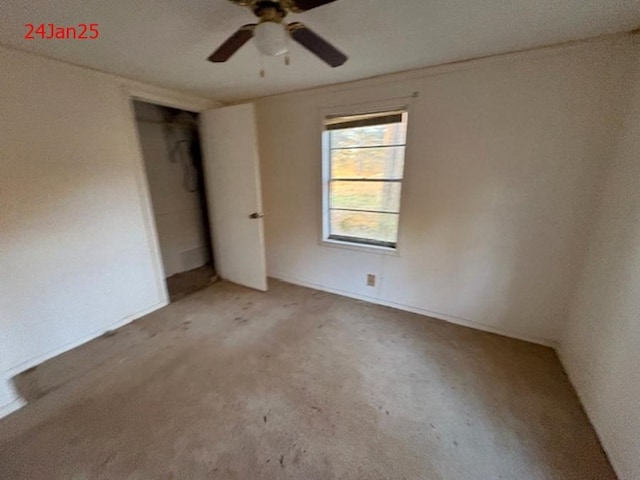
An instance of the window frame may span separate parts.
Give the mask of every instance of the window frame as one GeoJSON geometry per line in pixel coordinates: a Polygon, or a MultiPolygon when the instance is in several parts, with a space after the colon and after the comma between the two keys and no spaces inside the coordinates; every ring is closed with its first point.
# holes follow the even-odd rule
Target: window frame
{"type": "Polygon", "coordinates": [[[405,186],[404,181],[406,177],[411,113],[411,106],[412,102],[408,96],[403,99],[331,108],[319,109],[321,144],[322,189],[321,194],[321,233],[320,244],[324,246],[343,248],[351,250],[399,256],[402,237],[403,200],[405,196],[405,186]],[[390,246],[370,240],[364,239],[362,243],[350,239],[330,238],[330,198],[331,164],[330,131],[325,129],[325,119],[330,116],[350,116],[381,113],[395,111],[403,111],[407,113],[407,135],[405,139],[404,165],[402,178],[397,182],[401,184],[400,207],[398,214],[398,235],[394,246],[390,246]]]}

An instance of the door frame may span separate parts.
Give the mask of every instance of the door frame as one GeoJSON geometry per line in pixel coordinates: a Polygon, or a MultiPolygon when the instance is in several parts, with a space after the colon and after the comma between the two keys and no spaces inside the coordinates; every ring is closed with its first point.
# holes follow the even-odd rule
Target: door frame
{"type": "Polygon", "coordinates": [[[223,106],[220,102],[192,97],[151,87],[147,88],[139,85],[133,86],[124,86],[121,91],[122,110],[125,114],[125,120],[128,126],[128,141],[132,155],[135,155],[135,180],[141,206],[148,247],[151,256],[155,288],[161,301],[160,307],[170,304],[161,252],[158,232],[156,227],[153,207],[148,179],[146,172],[142,148],[137,126],[133,101],[137,100],[162,106],[174,108],[194,113],[223,106]]]}

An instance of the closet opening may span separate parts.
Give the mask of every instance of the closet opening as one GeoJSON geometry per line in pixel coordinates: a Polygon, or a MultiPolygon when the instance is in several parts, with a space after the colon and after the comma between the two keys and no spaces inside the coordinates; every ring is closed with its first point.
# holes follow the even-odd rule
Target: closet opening
{"type": "Polygon", "coordinates": [[[214,283],[217,279],[211,240],[207,199],[204,183],[203,165],[198,126],[198,114],[137,100],[133,100],[137,128],[153,210],[153,214],[170,301],[172,302],[214,283]]]}

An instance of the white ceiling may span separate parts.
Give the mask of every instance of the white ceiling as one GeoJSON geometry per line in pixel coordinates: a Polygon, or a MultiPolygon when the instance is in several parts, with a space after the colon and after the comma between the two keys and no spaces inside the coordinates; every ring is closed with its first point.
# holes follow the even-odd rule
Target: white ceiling
{"type": "Polygon", "coordinates": [[[344,66],[332,69],[297,45],[292,46],[291,66],[285,67],[281,59],[265,58],[266,78],[259,78],[260,57],[253,45],[247,44],[225,64],[215,64],[205,61],[209,54],[241,25],[253,22],[254,18],[250,11],[222,0],[2,0],[0,23],[0,43],[154,84],[208,96],[223,101],[233,101],[358,79],[453,61],[506,52],[633,29],[640,26],[640,0],[342,0],[287,19],[303,22],[348,54],[350,59],[344,66]],[[98,40],[24,40],[25,23],[54,23],[60,25],[72,25],[79,23],[99,23],[100,36],[98,40]]]}

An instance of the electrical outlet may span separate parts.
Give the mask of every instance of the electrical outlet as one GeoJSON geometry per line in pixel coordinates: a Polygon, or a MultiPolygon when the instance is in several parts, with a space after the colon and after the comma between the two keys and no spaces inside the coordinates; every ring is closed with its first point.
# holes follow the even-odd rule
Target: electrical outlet
{"type": "Polygon", "coordinates": [[[373,287],[374,285],[375,287],[376,277],[376,276],[372,274],[368,274],[367,277],[367,286],[373,287]]]}

